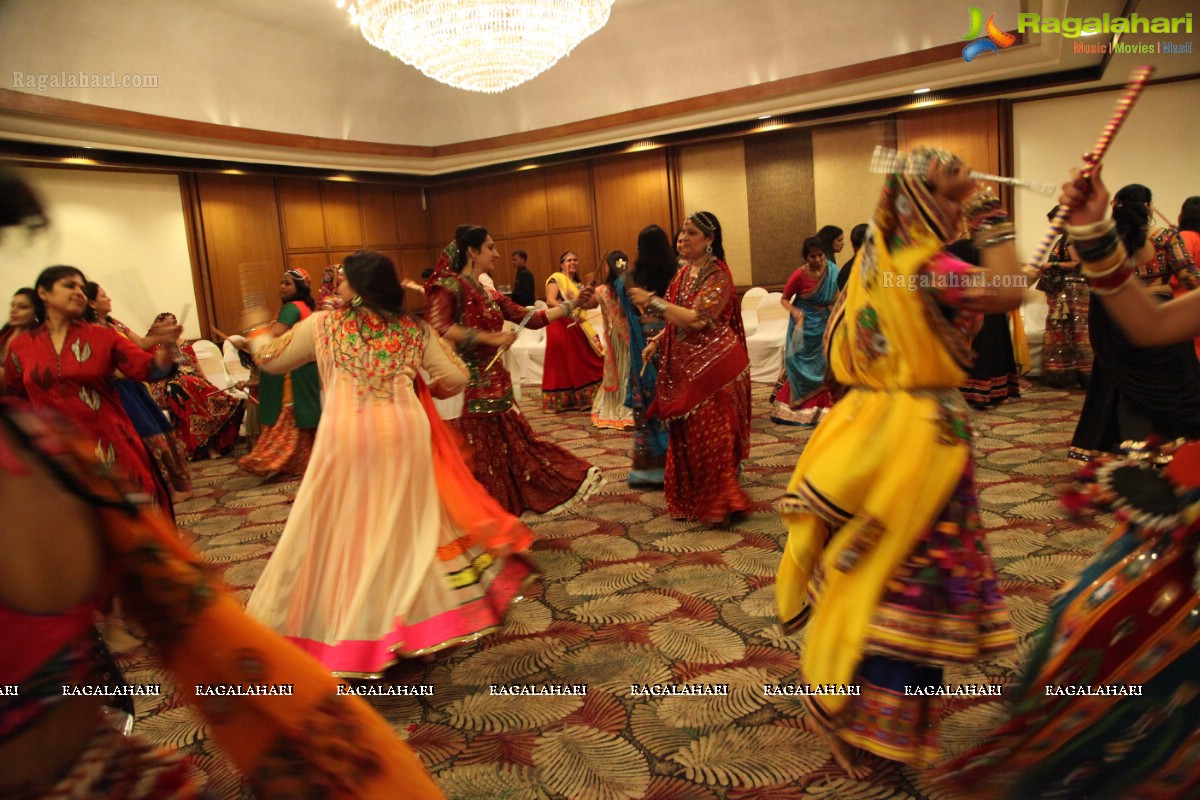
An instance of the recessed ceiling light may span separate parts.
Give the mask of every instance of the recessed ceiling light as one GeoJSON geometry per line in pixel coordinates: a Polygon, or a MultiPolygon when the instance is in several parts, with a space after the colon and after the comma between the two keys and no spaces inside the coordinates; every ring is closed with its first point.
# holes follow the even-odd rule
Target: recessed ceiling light
{"type": "Polygon", "coordinates": [[[932,89],[928,87],[924,87],[913,91],[914,94],[922,94],[929,93],[932,89]]]}
{"type": "Polygon", "coordinates": [[[768,114],[767,115],[763,115],[758,117],[757,119],[760,120],[765,120],[770,119],[772,115],[768,114]]]}

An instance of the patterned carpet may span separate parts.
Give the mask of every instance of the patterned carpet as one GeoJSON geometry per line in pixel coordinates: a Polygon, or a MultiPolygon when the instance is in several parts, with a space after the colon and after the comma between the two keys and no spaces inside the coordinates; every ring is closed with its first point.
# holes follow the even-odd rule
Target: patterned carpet
{"type": "MultiPolygon", "coordinates": [[[[537,392],[528,392],[523,406],[536,430],[602,467],[607,482],[589,502],[557,517],[527,519],[539,537],[532,555],[544,576],[513,609],[501,633],[422,662],[399,664],[389,675],[391,683],[435,685],[433,697],[368,698],[410,743],[452,800],[653,798],[660,800],[908,799],[957,797],[912,770],[876,759],[869,779],[853,781],[836,767],[797,698],[764,697],[762,684],[795,681],[803,634],[785,638],[774,625],[773,580],[785,534],[772,506],[780,496],[809,432],[772,424],[767,418],[767,386],[756,385],[753,451],[743,481],[756,505],[754,513],[728,530],[671,521],[661,492],[632,492],[626,485],[628,434],[595,431],[584,415],[545,416],[538,408],[537,392]],[[587,697],[520,698],[488,695],[490,684],[589,684],[587,697]],[[632,684],[730,684],[727,697],[632,697],[632,684]]],[[[1041,624],[1054,591],[1076,574],[1105,537],[1105,521],[1068,521],[1056,500],[1071,469],[1064,456],[1083,395],[1033,386],[1022,399],[975,415],[978,483],[985,523],[1017,628],[1024,639],[1041,624]]],[[[297,482],[264,484],[225,459],[196,465],[196,497],[178,508],[180,522],[244,600],[260,574],[284,526],[297,482]]],[[[210,774],[210,787],[221,799],[248,796],[212,743],[200,718],[170,694],[139,707],[135,730],[159,743],[184,748],[210,774]]],[[[954,754],[980,739],[1002,710],[998,702],[962,701],[953,706],[943,726],[944,748],[954,754]]],[[[946,674],[948,682],[983,682],[1012,679],[1027,642],[1015,657],[946,674]]],[[[143,647],[120,656],[128,682],[164,682],[153,654],[143,647]]]]}

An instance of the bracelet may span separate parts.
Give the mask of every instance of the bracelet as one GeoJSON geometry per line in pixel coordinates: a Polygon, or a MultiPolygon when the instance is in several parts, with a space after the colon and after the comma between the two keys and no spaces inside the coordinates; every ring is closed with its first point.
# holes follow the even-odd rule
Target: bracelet
{"type": "Polygon", "coordinates": [[[574,305],[573,301],[569,300],[565,300],[560,303],[560,307],[564,308],[564,317],[569,317],[573,315],[574,311],[574,305]]]}
{"type": "Polygon", "coordinates": [[[1135,273],[1127,259],[1119,264],[1117,268],[1104,276],[1090,279],[1090,286],[1092,293],[1102,296],[1110,295],[1115,293],[1124,287],[1135,273]]]}
{"type": "Polygon", "coordinates": [[[986,226],[976,230],[972,237],[974,246],[980,250],[995,246],[1006,242],[1015,240],[1015,229],[1011,223],[1004,222],[999,224],[986,226]]]}
{"type": "Polygon", "coordinates": [[[659,297],[654,297],[647,305],[648,308],[660,314],[664,314],[668,305],[666,301],[659,297]]]}
{"type": "Polygon", "coordinates": [[[480,333],[479,329],[473,328],[467,328],[467,331],[464,335],[459,344],[459,349],[466,351],[473,350],[477,344],[477,339],[480,333]]]}

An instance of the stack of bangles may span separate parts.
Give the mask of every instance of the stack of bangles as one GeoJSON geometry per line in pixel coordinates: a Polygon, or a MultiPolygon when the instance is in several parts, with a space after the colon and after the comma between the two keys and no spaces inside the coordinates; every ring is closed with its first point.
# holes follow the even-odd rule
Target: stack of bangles
{"type": "Polygon", "coordinates": [[[564,318],[572,316],[575,309],[573,300],[565,300],[560,303],[560,307],[564,309],[564,318]]]}
{"type": "Polygon", "coordinates": [[[651,299],[647,304],[647,308],[659,314],[664,314],[668,304],[664,299],[656,296],[651,299]]]}
{"type": "Polygon", "coordinates": [[[972,243],[977,249],[981,250],[1015,240],[1015,231],[1008,214],[997,197],[986,189],[969,199],[964,209],[972,235],[972,243]]]}
{"type": "Polygon", "coordinates": [[[1125,249],[1119,238],[1114,220],[1108,219],[1093,224],[1082,226],[1067,226],[1067,231],[1079,255],[1082,274],[1088,279],[1092,293],[1099,295],[1110,295],[1120,290],[1135,273],[1129,263],[1125,249]]]}

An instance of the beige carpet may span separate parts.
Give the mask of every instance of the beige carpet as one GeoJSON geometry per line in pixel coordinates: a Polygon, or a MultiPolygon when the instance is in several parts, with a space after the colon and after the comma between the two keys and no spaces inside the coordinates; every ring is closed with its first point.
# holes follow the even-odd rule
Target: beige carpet
{"type": "MultiPolygon", "coordinates": [[[[513,609],[502,633],[423,662],[401,664],[388,675],[392,684],[434,684],[433,697],[376,699],[372,702],[414,749],[453,800],[656,798],[660,800],[727,800],[952,798],[913,770],[875,759],[870,779],[855,782],[842,774],[814,733],[798,699],[764,696],[762,684],[794,681],[804,634],[785,638],[773,623],[773,580],[785,533],[773,510],[809,433],[769,422],[765,386],[756,386],[753,451],[742,481],[757,504],[753,515],[727,530],[670,521],[661,492],[631,492],[623,480],[628,467],[629,435],[592,430],[585,415],[544,416],[533,391],[524,406],[535,429],[602,467],[607,483],[590,502],[560,517],[528,519],[538,536],[533,555],[544,576],[513,609]],[[587,697],[504,698],[487,693],[489,684],[588,684],[587,697]],[[632,684],[730,684],[729,696],[651,698],[631,696],[632,684]]],[[[1102,523],[1068,521],[1056,498],[1072,468],[1064,457],[1083,395],[1036,387],[989,413],[975,413],[978,478],[984,520],[1017,628],[1024,639],[1041,624],[1053,593],[1079,571],[1106,535],[1102,523]]],[[[180,523],[245,600],[278,539],[298,483],[263,484],[226,460],[196,465],[197,497],[178,508],[180,523]]],[[[139,708],[136,731],[160,743],[194,753],[218,798],[242,797],[245,789],[210,741],[201,718],[171,695],[139,708]]],[[[998,702],[958,702],[944,723],[944,748],[951,754],[980,739],[1002,710],[998,702]]],[[[987,682],[1014,677],[1021,654],[946,675],[951,682],[987,682]]],[[[154,654],[143,647],[121,658],[129,682],[162,681],[154,654]]]]}

